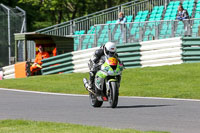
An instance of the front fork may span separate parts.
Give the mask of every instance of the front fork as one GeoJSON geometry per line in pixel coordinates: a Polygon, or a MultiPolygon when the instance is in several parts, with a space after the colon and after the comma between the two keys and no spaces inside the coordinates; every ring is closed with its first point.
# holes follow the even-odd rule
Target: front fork
{"type": "Polygon", "coordinates": [[[107,80],[107,78],[105,82],[106,82],[106,94],[109,98],[110,92],[110,90],[111,86],[110,88],[111,84],[110,83],[112,82],[116,82],[117,84],[118,89],[120,85],[120,82],[116,79],[111,79],[107,80]]]}

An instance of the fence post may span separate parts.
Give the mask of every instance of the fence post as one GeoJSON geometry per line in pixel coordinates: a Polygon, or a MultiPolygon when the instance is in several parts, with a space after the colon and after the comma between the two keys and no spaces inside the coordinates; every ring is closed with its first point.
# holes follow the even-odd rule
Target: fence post
{"type": "Polygon", "coordinates": [[[124,10],[121,4],[120,7],[120,11],[123,12],[124,12],[124,10]]]}
{"type": "Polygon", "coordinates": [[[95,29],[95,34],[94,38],[95,42],[95,47],[97,47],[97,27],[98,26],[94,25],[95,29]]]}
{"type": "Polygon", "coordinates": [[[141,26],[139,29],[139,41],[142,41],[143,39],[143,28],[141,26]]]}
{"type": "Polygon", "coordinates": [[[174,37],[175,35],[175,22],[177,21],[171,21],[172,24],[171,37],[174,37]]]}
{"type": "Polygon", "coordinates": [[[126,43],[127,43],[127,32],[126,23],[122,24],[123,27],[123,32],[122,30],[123,34],[123,42],[126,43]]]}
{"type": "Polygon", "coordinates": [[[108,27],[108,33],[109,41],[113,40],[112,39],[111,30],[110,31],[111,24],[109,24],[108,27]]]}
{"type": "Polygon", "coordinates": [[[168,2],[169,1],[165,0],[165,1],[165,6],[164,4],[166,10],[168,2]]]}
{"type": "Polygon", "coordinates": [[[74,35],[73,34],[75,28],[75,24],[73,20],[71,21],[70,22],[70,35],[74,35]]]}
{"type": "Polygon", "coordinates": [[[81,48],[80,49],[81,45],[80,35],[77,35],[77,37],[79,41],[78,50],[82,49],[81,48]]]}
{"type": "Polygon", "coordinates": [[[160,23],[159,25],[155,27],[155,39],[158,39],[159,37],[159,27],[160,23]]]}
{"type": "Polygon", "coordinates": [[[191,36],[192,35],[191,28],[191,24],[190,26],[191,22],[190,19],[185,21],[186,27],[186,34],[184,35],[188,36],[191,36]]]}
{"type": "Polygon", "coordinates": [[[121,12],[121,6],[122,5],[118,6],[118,13],[121,12]]]}

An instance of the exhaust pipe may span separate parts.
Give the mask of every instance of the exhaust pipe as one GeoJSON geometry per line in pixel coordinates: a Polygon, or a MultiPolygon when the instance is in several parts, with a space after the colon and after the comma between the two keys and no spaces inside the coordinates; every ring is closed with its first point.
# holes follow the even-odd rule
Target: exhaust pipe
{"type": "Polygon", "coordinates": [[[84,87],[85,87],[87,91],[92,93],[93,95],[97,95],[89,88],[89,84],[87,79],[85,78],[83,78],[84,87]]]}

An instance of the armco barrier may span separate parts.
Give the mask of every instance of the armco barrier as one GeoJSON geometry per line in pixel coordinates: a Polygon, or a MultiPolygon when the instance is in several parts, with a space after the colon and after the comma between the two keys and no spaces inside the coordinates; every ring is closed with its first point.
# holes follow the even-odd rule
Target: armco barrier
{"type": "Polygon", "coordinates": [[[141,56],[140,60],[141,60],[142,67],[154,66],[171,65],[176,64],[180,64],[183,62],[181,58],[182,58],[181,54],[182,54],[181,46],[182,40],[181,42],[181,38],[172,38],[168,39],[164,39],[149,41],[139,43],[141,44],[141,47],[140,52],[141,56]]]}
{"type": "MultiPolygon", "coordinates": [[[[117,52],[121,61],[123,62],[126,68],[142,67],[157,66],[169,65],[176,64],[180,64],[184,62],[200,62],[200,37],[185,37],[183,38],[174,38],[155,40],[137,43],[133,43],[121,45],[117,45],[117,52]]],[[[98,47],[94,48],[83,50],[67,53],[42,60],[43,64],[42,65],[42,74],[44,75],[61,73],[84,72],[89,72],[88,66],[88,62],[94,52],[98,47]]],[[[19,71],[22,66],[24,70],[26,68],[23,64],[13,65],[2,68],[3,73],[3,79],[6,79],[26,76],[25,73],[23,74],[19,71]],[[18,70],[18,76],[16,76],[16,70],[18,70]]],[[[0,77],[2,74],[2,72],[0,72],[0,77]]]]}
{"type": "MultiPolygon", "coordinates": [[[[196,42],[198,39],[195,38],[194,40],[190,38],[188,39],[186,38],[182,44],[181,38],[171,38],[169,39],[165,39],[134,43],[132,43],[121,45],[117,45],[117,52],[121,61],[123,62],[126,68],[144,67],[153,66],[159,66],[166,65],[179,64],[183,63],[182,58],[187,62],[189,60],[190,62],[195,61],[193,62],[200,61],[200,43],[196,42]],[[181,52],[183,48],[184,52],[181,52]]],[[[95,51],[98,47],[94,48],[83,50],[67,53],[42,60],[43,64],[42,65],[42,74],[44,75],[61,73],[84,72],[89,72],[88,66],[88,62],[91,57],[95,51]]],[[[3,68],[4,77],[5,79],[12,78],[16,78],[15,70],[16,72],[14,65],[6,67],[3,68]]]]}
{"type": "Polygon", "coordinates": [[[141,62],[140,58],[141,56],[140,52],[141,44],[140,46],[139,42],[137,43],[133,43],[122,45],[117,45],[117,52],[121,61],[123,62],[126,68],[128,68],[141,67],[141,63],[139,62],[141,62]]]}
{"type": "MultiPolygon", "coordinates": [[[[123,62],[126,68],[144,67],[151,66],[160,66],[164,65],[181,64],[183,61],[180,59],[182,58],[181,53],[182,55],[181,44],[182,42],[180,38],[172,38],[168,39],[165,39],[149,41],[139,43],[133,43],[122,45],[117,45],[117,52],[121,61],[123,62]]],[[[63,72],[63,73],[80,72],[87,72],[89,71],[88,66],[88,62],[94,52],[98,47],[94,48],[93,48],[69,53],[60,55],[46,59],[42,60],[43,64],[42,67],[43,67],[42,71],[43,75],[52,74],[63,72]]]]}
{"type": "MultiPolygon", "coordinates": [[[[42,65],[42,74],[44,75],[60,73],[83,72],[87,72],[89,71],[88,64],[89,59],[91,58],[95,51],[96,49],[97,51],[98,47],[95,48],[87,49],[64,54],[42,60],[43,64],[42,65]]],[[[141,66],[140,61],[140,44],[138,43],[130,43],[132,44],[121,45],[117,45],[117,51],[119,55],[119,57],[124,63],[127,68],[134,67],[139,67],[141,66]]]]}
{"type": "Polygon", "coordinates": [[[3,72],[3,79],[8,79],[15,78],[15,65],[9,65],[11,66],[7,66],[2,68],[3,72]]]}
{"type": "MultiPolygon", "coordinates": [[[[183,38],[174,38],[155,40],[137,43],[132,43],[121,45],[117,45],[117,52],[121,61],[123,62],[126,68],[142,67],[157,66],[169,65],[176,64],[180,64],[184,62],[200,62],[200,38],[186,37],[183,38]]],[[[61,73],[84,72],[89,72],[88,66],[88,62],[94,52],[98,47],[94,48],[83,50],[67,53],[42,60],[43,64],[42,65],[42,74],[44,75],[61,73]]],[[[3,78],[6,79],[12,78],[16,78],[15,65],[10,65],[12,66],[2,67],[3,73],[3,78]]],[[[17,77],[24,77],[24,73],[22,76],[20,71],[17,77]]]]}
{"type": "Polygon", "coordinates": [[[52,57],[42,60],[43,64],[42,65],[42,74],[44,75],[60,73],[64,73],[81,72],[87,72],[89,71],[87,63],[88,63],[89,59],[97,48],[93,48],[85,50],[84,50],[72,52],[60,55],[53,57],[52,57]]]}
{"type": "Polygon", "coordinates": [[[182,40],[182,52],[183,50],[182,56],[182,60],[185,62],[183,63],[187,63],[200,62],[200,37],[183,37],[182,40]]]}
{"type": "Polygon", "coordinates": [[[72,52],[73,56],[73,60],[72,62],[74,65],[73,69],[75,70],[72,72],[87,72],[89,71],[88,64],[89,59],[91,58],[95,51],[96,49],[97,51],[98,47],[94,48],[92,48],[87,50],[75,51],[77,52],[72,52]]]}
{"type": "Polygon", "coordinates": [[[45,59],[42,60],[43,63],[42,66],[43,67],[42,72],[43,75],[52,74],[54,74],[62,72],[62,73],[71,71],[73,70],[72,57],[73,55],[71,53],[67,53],[65,54],[64,54],[52,57],[45,59]]]}
{"type": "MultiPolygon", "coordinates": [[[[2,68],[3,72],[3,79],[7,79],[18,78],[22,78],[27,77],[27,62],[19,62],[21,63],[17,63],[13,65],[7,66],[2,68]]],[[[1,77],[1,73],[0,75],[1,77]]]]}

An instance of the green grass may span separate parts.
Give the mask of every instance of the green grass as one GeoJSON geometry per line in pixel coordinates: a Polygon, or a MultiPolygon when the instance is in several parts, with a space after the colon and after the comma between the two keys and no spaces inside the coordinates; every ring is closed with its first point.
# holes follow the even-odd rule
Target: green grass
{"type": "MultiPolygon", "coordinates": [[[[139,96],[158,97],[181,98],[185,98],[200,99],[200,63],[195,63],[191,64],[185,64],[169,66],[140,68],[129,69],[123,70],[122,80],[120,90],[120,95],[127,96],[139,96]]],[[[38,76],[21,79],[16,79],[4,80],[0,81],[0,88],[13,88],[18,89],[39,91],[50,92],[68,93],[81,94],[87,94],[87,92],[83,86],[82,79],[84,77],[88,77],[88,73],[82,74],[84,73],[78,73],[74,74],[62,74],[43,76],[38,76]]]]}
{"type": "Polygon", "coordinates": [[[145,132],[138,131],[131,129],[114,129],[98,127],[91,126],[87,126],[72,124],[57,123],[49,122],[28,121],[21,120],[4,120],[0,121],[0,133],[104,133],[102,132],[109,133],[165,133],[163,132],[153,132],[155,131],[145,132]]]}

